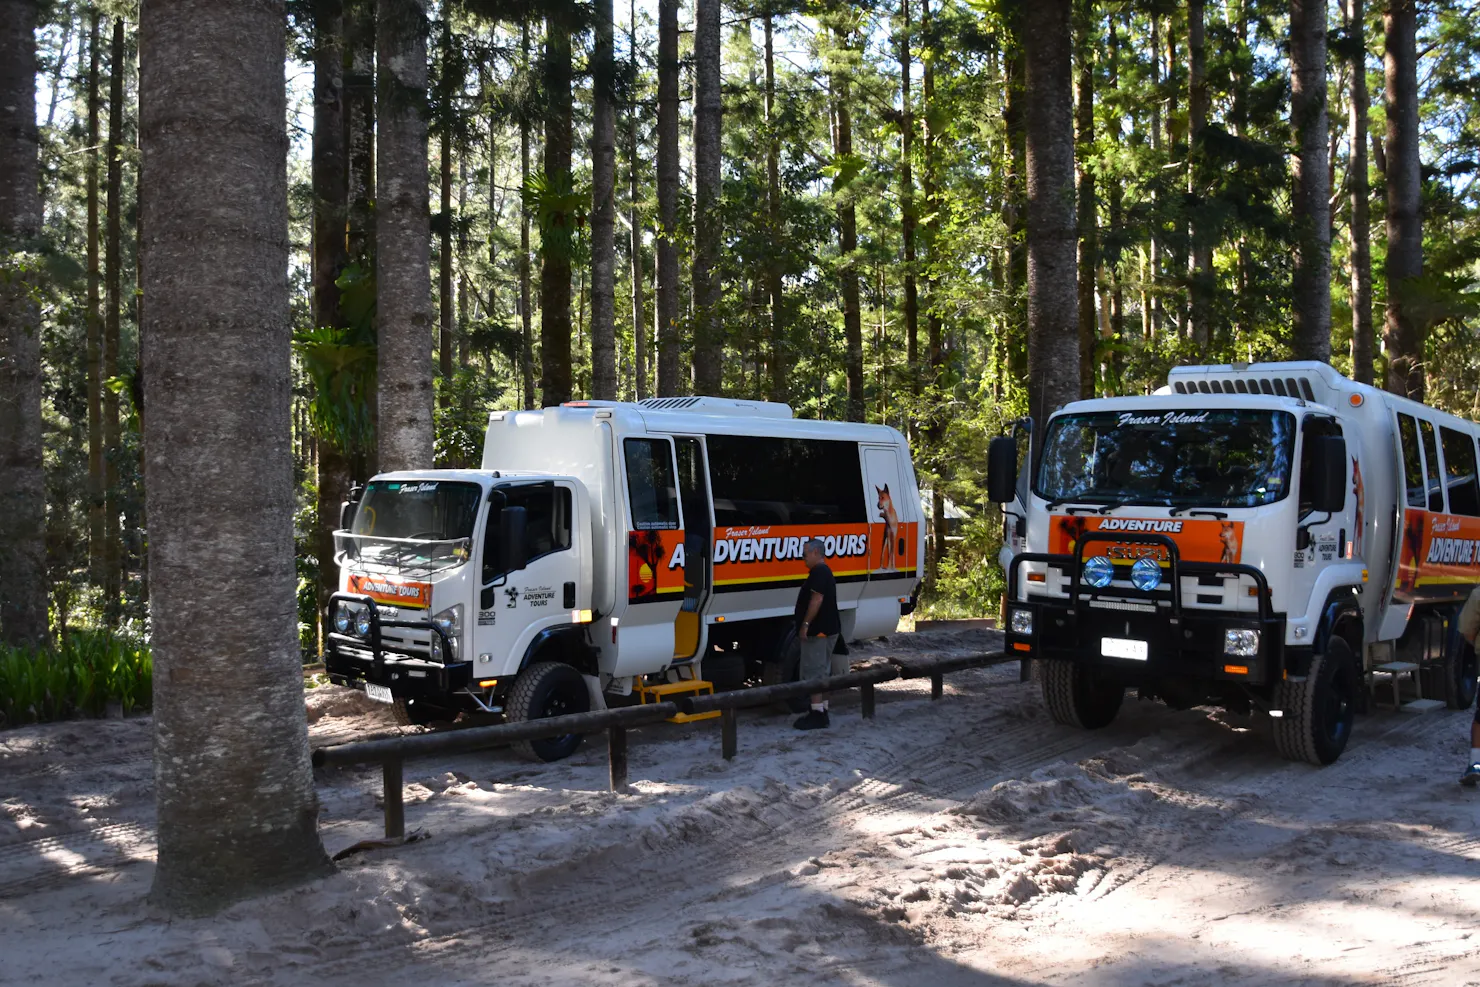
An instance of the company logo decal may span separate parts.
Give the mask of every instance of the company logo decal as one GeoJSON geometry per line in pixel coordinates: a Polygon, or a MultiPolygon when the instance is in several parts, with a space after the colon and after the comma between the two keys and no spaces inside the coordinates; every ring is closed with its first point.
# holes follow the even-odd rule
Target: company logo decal
{"type": "Polygon", "coordinates": [[[1480,582],[1480,518],[1431,513],[1420,509],[1406,509],[1394,598],[1405,602],[1463,596],[1471,585],[1480,582]]]}
{"type": "Polygon", "coordinates": [[[383,576],[352,573],[348,576],[346,592],[353,594],[368,596],[380,603],[386,603],[405,608],[422,609],[429,607],[431,600],[431,584],[423,582],[410,582],[383,576]]]}
{"type": "Polygon", "coordinates": [[[1144,426],[1165,427],[1173,425],[1202,423],[1208,420],[1209,412],[1167,412],[1160,414],[1137,414],[1133,412],[1123,412],[1118,416],[1117,427],[1136,426],[1144,426]]]}
{"type": "MultiPolygon", "coordinates": [[[[1193,519],[1145,519],[1114,517],[1105,518],[1070,515],[1052,515],[1050,532],[1050,551],[1057,554],[1073,554],[1084,535],[1090,532],[1160,534],[1171,538],[1177,546],[1180,558],[1184,560],[1220,563],[1237,563],[1241,561],[1244,521],[1234,521],[1193,519]]],[[[1132,561],[1142,558],[1153,558],[1166,563],[1170,558],[1165,546],[1147,543],[1104,541],[1095,539],[1086,550],[1086,556],[1103,554],[1115,560],[1132,561]]]]}

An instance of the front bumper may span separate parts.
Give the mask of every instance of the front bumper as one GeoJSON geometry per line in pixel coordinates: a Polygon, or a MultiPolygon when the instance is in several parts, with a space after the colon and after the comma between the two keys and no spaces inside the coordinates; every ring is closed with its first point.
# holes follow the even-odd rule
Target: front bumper
{"type": "Polygon", "coordinates": [[[1145,542],[1166,550],[1168,573],[1157,592],[1145,593],[1120,585],[1097,591],[1081,581],[1085,544],[1110,538],[1087,532],[1072,555],[1027,553],[1014,557],[1009,574],[1007,651],[1017,657],[1075,661],[1093,666],[1107,676],[1134,685],[1169,677],[1267,687],[1280,680],[1286,671],[1285,616],[1271,611],[1268,585],[1262,572],[1252,566],[1181,561],[1175,543],[1163,536],[1116,533],[1113,542],[1145,542]],[[1180,580],[1184,576],[1251,577],[1259,600],[1258,613],[1189,607],[1182,605],[1180,580]],[[1069,575],[1069,597],[1019,597],[1019,574],[1024,563],[1040,563],[1069,575]],[[1258,647],[1253,655],[1225,654],[1226,631],[1238,629],[1258,630],[1258,647]],[[1144,659],[1105,654],[1105,639],[1146,643],[1144,659]],[[1012,611],[1031,614],[1032,633],[1014,633],[1012,611]]]}
{"type": "Polygon", "coordinates": [[[325,636],[324,669],[333,683],[363,690],[365,682],[385,685],[397,698],[424,699],[442,697],[467,688],[472,682],[472,661],[442,663],[389,651],[383,642],[381,627],[401,627],[428,629],[442,639],[443,654],[452,654],[451,642],[440,628],[421,621],[382,620],[372,598],[334,592],[329,599],[328,613],[332,614],[340,600],[369,606],[371,629],[366,637],[329,631],[325,636]]]}

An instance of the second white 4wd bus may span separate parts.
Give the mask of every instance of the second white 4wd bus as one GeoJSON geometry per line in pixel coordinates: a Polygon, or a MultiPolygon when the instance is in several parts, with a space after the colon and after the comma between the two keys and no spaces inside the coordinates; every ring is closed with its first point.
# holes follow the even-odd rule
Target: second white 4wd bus
{"type": "Polygon", "coordinates": [[[1007,513],[1008,648],[1040,663],[1045,700],[1056,721],[1088,728],[1104,727],[1117,715],[1128,687],[1177,707],[1211,704],[1273,716],[1277,746],[1289,758],[1323,764],[1336,760],[1347,743],[1366,677],[1411,678],[1423,704],[1467,708],[1476,698],[1476,658],[1455,627],[1458,608],[1480,578],[1480,483],[1477,479],[1477,425],[1349,379],[1322,363],[1178,367],[1155,395],[1072,402],[1047,421],[1032,469],[1017,475],[1023,452],[1013,436],[993,440],[988,487],[1007,513]]]}

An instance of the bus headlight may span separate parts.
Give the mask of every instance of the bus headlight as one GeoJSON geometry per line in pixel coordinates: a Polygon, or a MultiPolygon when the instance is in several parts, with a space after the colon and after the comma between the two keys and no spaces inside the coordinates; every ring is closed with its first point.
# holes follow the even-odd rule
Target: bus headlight
{"type": "Polygon", "coordinates": [[[368,637],[372,626],[372,616],[369,608],[365,607],[357,610],[354,615],[354,623],[355,633],[362,637],[368,637]]]}
{"type": "Polygon", "coordinates": [[[350,607],[343,603],[337,603],[333,617],[333,625],[336,632],[343,634],[348,633],[353,622],[353,616],[350,607]]]}
{"type": "Polygon", "coordinates": [[[1010,615],[1010,628],[1012,633],[1020,635],[1031,635],[1033,631],[1033,611],[1025,609],[1012,609],[1010,615]]]}
{"type": "MultiPolygon", "coordinates": [[[[451,650],[450,658],[455,661],[458,657],[461,631],[462,604],[454,604],[453,606],[439,612],[432,617],[432,623],[445,634],[450,644],[451,650]]],[[[434,660],[443,660],[441,638],[434,633],[431,644],[432,656],[434,660]]]]}
{"type": "Polygon", "coordinates": [[[1114,576],[1114,566],[1111,560],[1106,556],[1096,556],[1085,562],[1082,571],[1084,581],[1093,588],[1102,589],[1110,585],[1114,576]]]}
{"type": "Polygon", "coordinates": [[[1131,575],[1132,585],[1138,590],[1144,592],[1150,592],[1158,588],[1162,580],[1162,568],[1156,560],[1149,558],[1141,558],[1132,566],[1131,575]]]}
{"type": "Polygon", "coordinates": [[[1252,657],[1257,655],[1259,651],[1260,631],[1256,629],[1245,628],[1225,629],[1225,642],[1224,651],[1226,655],[1242,657],[1252,657]]]}

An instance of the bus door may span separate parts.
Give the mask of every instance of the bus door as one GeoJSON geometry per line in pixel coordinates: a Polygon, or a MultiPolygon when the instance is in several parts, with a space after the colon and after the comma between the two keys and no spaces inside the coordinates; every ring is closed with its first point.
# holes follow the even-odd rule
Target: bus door
{"type": "Polygon", "coordinates": [[[675,620],[675,636],[673,656],[676,661],[688,660],[700,653],[705,638],[703,616],[712,590],[713,568],[713,526],[708,478],[709,473],[703,440],[699,437],[675,436],[673,440],[676,454],[678,489],[684,521],[684,568],[683,599],[675,620]]]}
{"type": "MultiPolygon", "coordinates": [[[[673,440],[665,436],[624,437],[622,459],[628,501],[627,590],[628,606],[621,620],[622,653],[632,655],[637,663],[657,669],[659,657],[665,665],[674,651],[675,620],[685,595],[683,530],[673,440]]],[[[619,661],[624,668],[632,663],[619,661]]]]}
{"type": "Polygon", "coordinates": [[[869,579],[873,581],[910,577],[901,585],[911,586],[917,564],[917,522],[910,520],[917,515],[918,505],[909,501],[898,452],[895,447],[876,447],[864,446],[864,460],[869,526],[869,579]]]}

